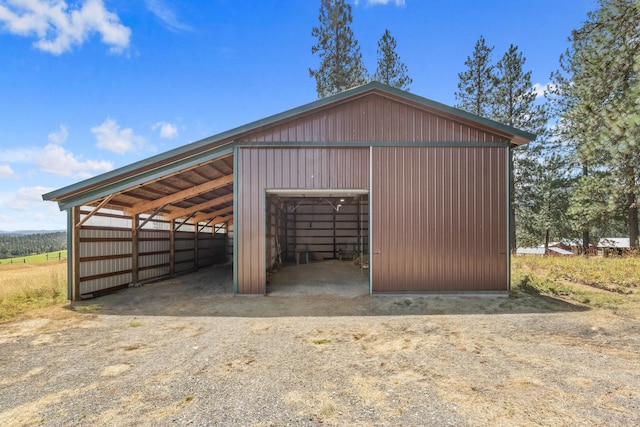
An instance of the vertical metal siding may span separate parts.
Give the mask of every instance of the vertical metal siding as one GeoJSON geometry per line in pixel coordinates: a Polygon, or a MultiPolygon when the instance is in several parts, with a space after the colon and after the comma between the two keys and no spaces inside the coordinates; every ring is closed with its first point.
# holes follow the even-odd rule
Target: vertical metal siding
{"type": "Polygon", "coordinates": [[[507,148],[461,147],[373,147],[371,200],[372,292],[473,291],[507,290],[506,205],[507,201],[506,162],[507,148]]]}
{"type": "Polygon", "coordinates": [[[258,143],[307,142],[343,142],[362,141],[385,142],[502,142],[506,138],[495,133],[460,122],[456,117],[428,111],[380,96],[370,95],[350,102],[326,109],[292,121],[261,130],[244,137],[243,141],[258,143]]]}
{"type": "Polygon", "coordinates": [[[238,225],[238,263],[237,267],[238,281],[238,292],[246,294],[264,294],[266,264],[265,201],[265,190],[269,188],[288,189],[368,189],[369,171],[369,148],[310,147],[304,148],[269,148],[243,147],[238,149],[236,176],[239,181],[236,196],[238,207],[236,218],[238,225]]]}

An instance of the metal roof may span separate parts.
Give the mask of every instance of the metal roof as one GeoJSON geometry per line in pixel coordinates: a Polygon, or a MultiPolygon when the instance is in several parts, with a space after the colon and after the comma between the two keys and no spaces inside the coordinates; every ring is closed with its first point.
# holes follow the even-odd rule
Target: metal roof
{"type": "Polygon", "coordinates": [[[210,216],[219,215],[226,219],[233,215],[233,153],[236,146],[249,134],[330,107],[344,103],[358,97],[374,93],[413,105],[418,108],[452,116],[461,122],[501,132],[512,145],[519,145],[535,139],[535,135],[445,105],[377,82],[367,84],[230,130],[177,148],[42,195],[44,200],[58,202],[61,211],[76,206],[100,206],[120,209],[129,214],[148,213],[159,213],[168,218],[187,217],[196,214],[196,219],[211,220],[210,216]]]}

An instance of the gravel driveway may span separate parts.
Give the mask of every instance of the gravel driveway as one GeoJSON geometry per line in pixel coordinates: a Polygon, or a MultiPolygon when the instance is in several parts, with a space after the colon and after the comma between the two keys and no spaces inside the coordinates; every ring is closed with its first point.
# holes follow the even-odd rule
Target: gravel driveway
{"type": "Polygon", "coordinates": [[[640,322],[637,315],[585,308],[531,294],[512,298],[462,296],[390,296],[378,297],[326,294],[231,297],[229,269],[205,269],[198,273],[67,306],[32,313],[29,317],[0,326],[0,426],[137,425],[234,425],[253,426],[381,425],[494,426],[541,425],[640,425],[640,322]]]}

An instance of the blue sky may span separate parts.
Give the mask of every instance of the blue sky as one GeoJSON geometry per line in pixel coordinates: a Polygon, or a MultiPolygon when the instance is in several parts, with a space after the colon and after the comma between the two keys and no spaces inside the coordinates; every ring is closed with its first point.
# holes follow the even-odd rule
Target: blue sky
{"type": "MultiPolygon", "coordinates": [[[[42,194],[176,147],[316,100],[315,81],[309,77],[308,68],[316,68],[320,60],[311,53],[311,29],[318,24],[320,0],[214,0],[198,1],[174,0],[0,0],[0,230],[11,231],[29,229],[65,230],[66,213],[60,213],[55,203],[41,201],[42,194]]],[[[493,57],[496,62],[513,42],[527,58],[526,69],[533,71],[532,80],[541,89],[548,82],[550,73],[558,67],[558,57],[568,47],[567,36],[585,20],[588,11],[596,8],[596,0],[358,0],[349,2],[353,8],[352,27],[370,74],[375,71],[377,42],[387,28],[397,40],[397,51],[413,79],[411,92],[453,106],[459,73],[481,34],[494,49],[493,57]]]]}

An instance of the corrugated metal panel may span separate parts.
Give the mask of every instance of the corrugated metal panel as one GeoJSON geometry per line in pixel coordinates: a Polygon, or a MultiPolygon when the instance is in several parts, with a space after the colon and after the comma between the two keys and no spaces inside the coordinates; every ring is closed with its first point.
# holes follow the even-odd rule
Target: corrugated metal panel
{"type": "MultiPolygon", "coordinates": [[[[130,228],[83,226],[80,231],[80,293],[84,295],[99,292],[129,284],[133,280],[132,245],[133,238],[130,228]]],[[[149,230],[145,229],[138,232],[138,280],[146,280],[167,275],[170,269],[169,262],[170,255],[169,232],[165,230],[149,230]]],[[[193,247],[193,243],[183,243],[187,251],[182,255],[188,257],[189,249],[193,247]]],[[[194,233],[184,233],[183,237],[189,238],[194,233]]]]}
{"type": "Polygon", "coordinates": [[[369,148],[334,148],[328,147],[308,148],[267,148],[243,147],[238,150],[238,169],[235,173],[238,180],[238,192],[236,196],[238,204],[235,220],[238,225],[238,288],[239,293],[256,294],[264,293],[266,265],[265,216],[265,192],[266,188],[289,189],[368,189],[369,171],[369,148]]]}
{"type": "Polygon", "coordinates": [[[507,148],[451,147],[373,147],[371,200],[372,292],[507,290],[508,263],[507,256],[507,148]]]}
{"type": "Polygon", "coordinates": [[[88,294],[129,283],[132,279],[131,270],[132,266],[131,253],[131,231],[111,228],[82,228],[80,232],[80,294],[88,294]]]}
{"type": "Polygon", "coordinates": [[[505,136],[465,123],[458,117],[434,110],[427,110],[418,106],[373,94],[352,101],[346,104],[342,104],[254,133],[242,138],[242,141],[260,143],[305,142],[349,142],[360,141],[383,142],[505,142],[505,136]]]}

